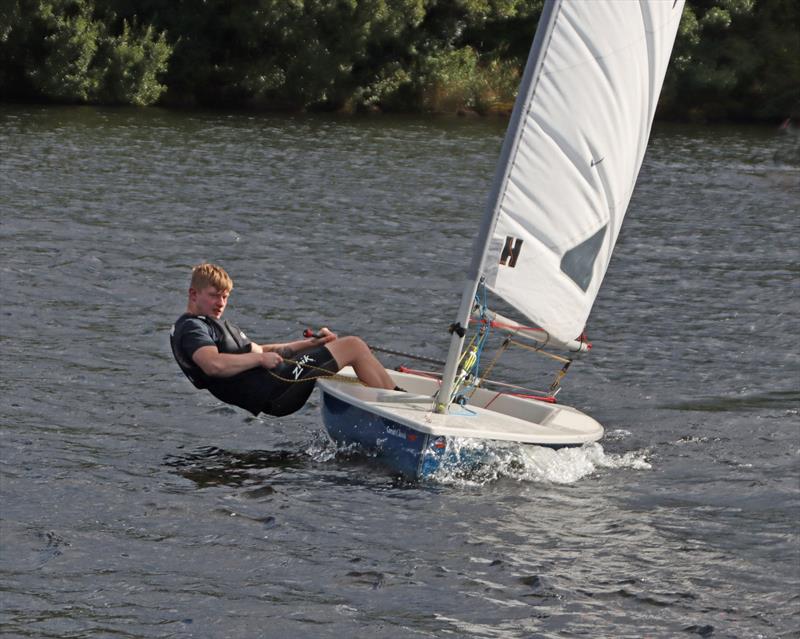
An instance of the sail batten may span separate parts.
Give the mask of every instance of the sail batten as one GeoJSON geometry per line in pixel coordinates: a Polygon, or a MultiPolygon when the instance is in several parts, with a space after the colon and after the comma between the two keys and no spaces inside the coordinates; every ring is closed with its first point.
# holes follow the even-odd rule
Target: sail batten
{"type": "Polygon", "coordinates": [[[476,249],[472,270],[475,279],[483,276],[488,287],[536,324],[564,342],[580,335],[604,277],[643,159],[658,98],[684,3],[659,0],[586,2],[557,0],[546,4],[522,82],[476,249]],[[514,260],[507,259],[514,246],[514,260]]]}

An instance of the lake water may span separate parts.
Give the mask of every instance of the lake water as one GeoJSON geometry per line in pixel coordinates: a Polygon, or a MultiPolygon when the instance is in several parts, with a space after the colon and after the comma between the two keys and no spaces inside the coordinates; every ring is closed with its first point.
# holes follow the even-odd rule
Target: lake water
{"type": "MultiPolygon", "coordinates": [[[[262,637],[800,637],[800,395],[798,261],[800,174],[795,138],[767,128],[656,127],[620,240],[588,327],[593,353],[572,366],[559,399],[593,414],[607,429],[602,442],[581,449],[497,448],[496,461],[478,473],[418,484],[403,483],[362,455],[338,452],[323,433],[316,394],[304,410],[284,419],[252,418],[192,388],[173,362],[168,345],[169,326],[183,310],[190,266],[205,259],[223,264],[237,283],[227,313],[258,342],[294,340],[305,326],[327,325],[382,346],[443,358],[470,249],[506,124],[494,119],[353,118],[4,106],[0,108],[1,458],[0,632],[5,637],[247,638],[262,637]]],[[[545,375],[527,354],[514,353],[499,372],[518,381],[545,375]]]]}

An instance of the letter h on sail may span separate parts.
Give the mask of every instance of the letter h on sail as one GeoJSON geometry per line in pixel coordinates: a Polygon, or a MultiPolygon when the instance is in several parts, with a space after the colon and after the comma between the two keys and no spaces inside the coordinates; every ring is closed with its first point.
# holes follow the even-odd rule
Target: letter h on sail
{"type": "Polygon", "coordinates": [[[503,250],[500,257],[500,264],[504,266],[515,267],[523,242],[523,240],[519,238],[515,238],[511,236],[507,236],[503,250]]]}

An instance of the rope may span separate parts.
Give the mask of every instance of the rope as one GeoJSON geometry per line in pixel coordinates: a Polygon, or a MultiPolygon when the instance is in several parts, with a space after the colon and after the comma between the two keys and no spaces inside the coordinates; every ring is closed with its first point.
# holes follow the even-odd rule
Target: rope
{"type": "MultiPolygon", "coordinates": [[[[389,354],[396,355],[443,366],[446,365],[444,361],[424,356],[386,348],[368,344],[368,348],[373,351],[381,352],[389,354]]],[[[321,332],[314,332],[311,328],[306,328],[303,332],[303,336],[307,338],[320,338],[325,337],[321,332]]]]}
{"type": "Polygon", "coordinates": [[[567,362],[557,374],[551,383],[549,387],[550,392],[554,395],[558,388],[559,389],[561,381],[566,374],[570,366],[571,362],[567,362]]]}
{"type": "MultiPolygon", "coordinates": [[[[547,342],[534,346],[526,344],[507,336],[486,369],[479,377],[480,359],[484,345],[492,328],[511,329],[517,332],[538,330],[533,328],[517,325],[509,325],[495,320],[489,321],[486,316],[487,304],[485,283],[481,289],[475,293],[475,302],[480,311],[478,319],[472,321],[480,324],[479,341],[473,379],[478,379],[477,383],[473,383],[471,387],[454,393],[454,397],[458,396],[471,398],[475,393],[477,389],[488,377],[500,358],[512,344],[522,348],[539,354],[564,364],[549,387],[550,393],[549,399],[554,400],[554,396],[573,359],[543,350],[547,342]]],[[[467,375],[461,381],[462,385],[466,380],[467,375]]]]}
{"type": "MultiPolygon", "coordinates": [[[[555,399],[547,391],[532,389],[527,387],[494,380],[485,379],[485,375],[481,380],[481,387],[486,389],[486,386],[495,386],[512,389],[519,392],[505,392],[500,394],[535,397],[544,401],[550,401],[555,399]]],[[[438,381],[442,374],[438,372],[419,370],[401,366],[396,369],[399,372],[412,374],[438,381]]]]}
{"type": "MultiPolygon", "coordinates": [[[[505,339],[492,360],[486,370],[481,377],[481,381],[485,380],[489,375],[496,364],[500,357],[508,348],[511,342],[510,338],[505,339]]],[[[470,394],[470,398],[474,395],[479,385],[475,385],[470,394]]]]}
{"type": "Polygon", "coordinates": [[[573,361],[569,358],[554,354],[547,351],[542,350],[541,347],[530,346],[508,337],[508,341],[518,347],[538,353],[544,356],[555,360],[564,363],[573,361]]]}
{"type": "Polygon", "coordinates": [[[446,365],[444,361],[419,355],[404,352],[385,348],[371,345],[368,345],[371,350],[384,353],[401,356],[442,366],[446,365]]]}
{"type": "Polygon", "coordinates": [[[448,406],[454,402],[458,397],[463,395],[462,388],[470,376],[472,370],[477,368],[479,361],[479,353],[482,343],[476,348],[475,343],[482,335],[474,334],[468,346],[463,352],[459,361],[458,372],[454,381],[453,388],[447,402],[448,406]]]}
{"type": "Polygon", "coordinates": [[[332,373],[327,369],[284,357],[282,362],[298,365],[310,369],[315,369],[320,371],[324,371],[325,374],[314,376],[305,377],[301,379],[286,378],[276,373],[271,369],[264,369],[275,378],[283,382],[290,383],[302,383],[314,381],[321,379],[332,379],[342,382],[367,386],[361,380],[336,373],[332,373]]]}
{"type": "MultiPolygon", "coordinates": [[[[460,371],[456,378],[449,402],[453,402],[473,395],[478,386],[473,380],[479,379],[479,374],[483,350],[491,331],[491,325],[484,321],[479,331],[475,333],[469,345],[464,351],[460,363],[460,371]]],[[[485,318],[487,307],[487,296],[485,284],[481,279],[481,284],[474,297],[474,303],[480,310],[481,319],[485,318]]]]}

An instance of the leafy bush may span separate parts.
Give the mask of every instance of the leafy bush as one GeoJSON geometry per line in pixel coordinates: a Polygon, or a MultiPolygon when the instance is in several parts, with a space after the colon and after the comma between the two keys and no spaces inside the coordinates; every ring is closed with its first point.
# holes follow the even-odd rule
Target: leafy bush
{"type": "MultiPolygon", "coordinates": [[[[467,109],[483,112],[510,110],[544,0],[236,0],[210,0],[188,3],[178,0],[3,0],[0,4],[0,93],[6,96],[60,101],[147,105],[155,103],[293,109],[396,109],[452,112],[467,109]]],[[[800,3],[795,0],[687,0],[672,60],[660,102],[659,116],[680,119],[781,119],[800,116],[800,3]]]]}
{"type": "Polygon", "coordinates": [[[165,33],[157,33],[151,25],[139,30],[124,20],[122,33],[115,37],[107,38],[104,57],[97,65],[103,70],[102,81],[96,95],[98,101],[105,103],[144,106],[155,103],[167,87],[158,81],[158,75],[166,72],[168,60],[172,50],[166,39],[165,33]]]}
{"type": "Polygon", "coordinates": [[[9,26],[0,33],[0,64],[5,70],[0,75],[0,89],[12,97],[40,97],[61,102],[149,105],[157,102],[166,87],[158,82],[158,75],[165,71],[172,51],[164,32],[157,32],[153,25],[139,29],[125,20],[116,20],[114,15],[100,12],[92,0],[41,0],[37,2],[18,2],[1,14],[9,18],[9,26]]]}

